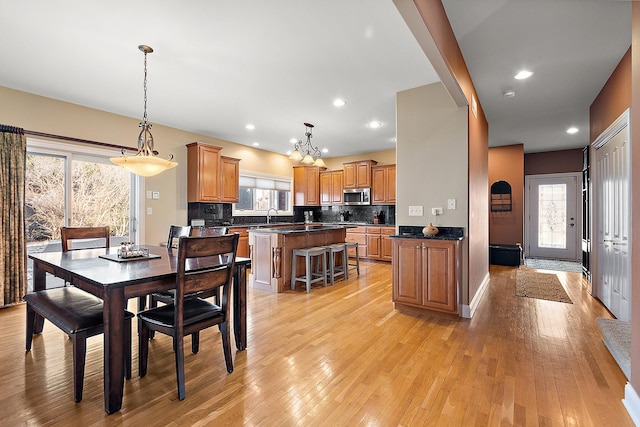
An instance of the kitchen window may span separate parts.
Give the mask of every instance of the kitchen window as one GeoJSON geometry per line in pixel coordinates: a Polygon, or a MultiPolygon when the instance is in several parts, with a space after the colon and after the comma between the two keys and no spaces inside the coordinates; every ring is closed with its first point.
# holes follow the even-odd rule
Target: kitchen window
{"type": "Polygon", "coordinates": [[[239,202],[233,204],[233,216],[262,216],[266,215],[269,209],[276,209],[279,214],[292,215],[292,201],[291,188],[292,190],[291,178],[252,174],[240,172],[239,181],[239,202]]]}

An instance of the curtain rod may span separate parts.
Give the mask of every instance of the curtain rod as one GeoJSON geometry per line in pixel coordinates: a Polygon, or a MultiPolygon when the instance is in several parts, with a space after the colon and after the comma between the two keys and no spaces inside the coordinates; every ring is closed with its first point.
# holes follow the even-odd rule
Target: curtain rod
{"type": "Polygon", "coordinates": [[[41,137],[57,139],[61,140],[81,143],[85,144],[96,145],[105,147],[114,148],[120,150],[139,151],[135,148],[119,145],[96,141],[89,140],[78,138],[65,136],[46,133],[28,130],[24,130],[25,135],[37,136],[41,137]]]}

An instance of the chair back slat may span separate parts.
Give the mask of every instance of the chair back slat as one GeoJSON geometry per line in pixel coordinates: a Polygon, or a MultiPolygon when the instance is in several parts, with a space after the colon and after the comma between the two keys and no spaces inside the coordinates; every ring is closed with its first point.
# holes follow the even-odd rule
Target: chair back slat
{"type": "Polygon", "coordinates": [[[98,227],[61,227],[61,237],[62,251],[65,252],[72,250],[91,248],[109,248],[110,246],[109,238],[110,234],[110,230],[109,226],[100,226],[98,227]],[[104,239],[104,243],[102,244],[83,245],[82,247],[74,247],[73,240],[80,240],[83,239],[104,239]]]}
{"type": "Polygon", "coordinates": [[[186,294],[214,289],[223,286],[223,294],[227,294],[235,268],[235,260],[239,234],[204,237],[181,237],[179,241],[176,283],[175,304],[179,311],[186,294]]]}

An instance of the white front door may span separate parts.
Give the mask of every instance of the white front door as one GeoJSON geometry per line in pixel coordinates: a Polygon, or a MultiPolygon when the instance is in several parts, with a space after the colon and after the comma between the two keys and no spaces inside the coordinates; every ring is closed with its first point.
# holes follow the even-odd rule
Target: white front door
{"type": "Polygon", "coordinates": [[[596,149],[595,168],[595,181],[597,218],[596,233],[598,252],[598,265],[596,277],[596,294],[606,307],[620,320],[631,320],[630,259],[630,232],[631,228],[630,205],[630,135],[628,125],[624,128],[609,138],[596,149]]]}
{"type": "Polygon", "coordinates": [[[526,219],[526,229],[525,256],[552,259],[578,260],[578,232],[581,228],[581,222],[578,195],[578,182],[580,178],[579,174],[570,173],[565,174],[531,175],[526,177],[525,188],[527,204],[525,211],[526,219]]]}

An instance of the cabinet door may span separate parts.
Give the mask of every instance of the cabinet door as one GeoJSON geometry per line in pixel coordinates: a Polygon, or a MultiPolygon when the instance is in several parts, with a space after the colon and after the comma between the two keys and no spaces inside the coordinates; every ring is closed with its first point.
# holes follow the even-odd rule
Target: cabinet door
{"type": "Polygon", "coordinates": [[[323,172],[319,174],[320,188],[320,201],[321,205],[332,205],[332,177],[331,172],[323,172]]]}
{"type": "Polygon", "coordinates": [[[441,311],[456,312],[457,308],[457,297],[455,273],[455,258],[454,243],[444,242],[431,243],[423,244],[422,254],[423,278],[422,286],[423,290],[423,300],[422,304],[426,307],[436,309],[441,311]]]}
{"type": "Polygon", "coordinates": [[[335,205],[337,204],[339,205],[343,203],[343,171],[331,171],[331,189],[330,196],[331,204],[335,205]]]}
{"type": "Polygon", "coordinates": [[[187,144],[188,151],[187,168],[188,192],[187,197],[189,202],[220,202],[220,152],[221,148],[198,143],[187,144]]]}
{"type": "Polygon", "coordinates": [[[344,188],[357,188],[356,171],[356,165],[353,163],[348,163],[343,165],[344,181],[344,188]]]}
{"type": "Polygon", "coordinates": [[[319,206],[320,202],[319,177],[320,168],[312,166],[296,166],[294,169],[294,206],[319,206]]]}
{"type": "Polygon", "coordinates": [[[239,159],[223,156],[221,156],[221,172],[222,176],[221,193],[220,201],[228,203],[237,203],[239,199],[239,159]]]}
{"type": "Polygon", "coordinates": [[[371,202],[374,204],[382,204],[386,202],[386,169],[383,167],[377,167],[372,169],[372,193],[371,202]]]}
{"type": "Polygon", "coordinates": [[[380,240],[380,234],[367,234],[367,257],[369,258],[380,259],[381,255],[380,240]]]}
{"type": "Polygon", "coordinates": [[[229,233],[240,233],[238,244],[237,251],[237,257],[250,257],[250,254],[248,240],[248,228],[231,228],[229,233]]]}
{"type": "Polygon", "coordinates": [[[381,244],[380,249],[381,250],[380,257],[383,260],[388,261],[392,261],[392,238],[387,235],[382,235],[380,240],[381,244]]]}
{"type": "Polygon", "coordinates": [[[387,167],[386,182],[386,199],[387,203],[392,204],[396,204],[396,165],[390,165],[387,167]]]}
{"type": "Polygon", "coordinates": [[[366,188],[371,187],[371,164],[368,162],[361,162],[356,164],[356,188],[366,188]]]}
{"type": "Polygon", "coordinates": [[[393,239],[393,259],[392,268],[393,302],[405,303],[413,305],[421,305],[422,301],[422,250],[420,242],[415,239],[393,239]]]}
{"type": "MultiPolygon", "coordinates": [[[[365,232],[366,228],[364,227],[358,227],[354,229],[347,229],[346,234],[345,241],[350,242],[354,242],[358,244],[358,251],[359,257],[363,258],[367,257],[367,241],[365,232]]],[[[349,249],[348,256],[354,258],[356,254],[354,249],[349,249]]]]}

